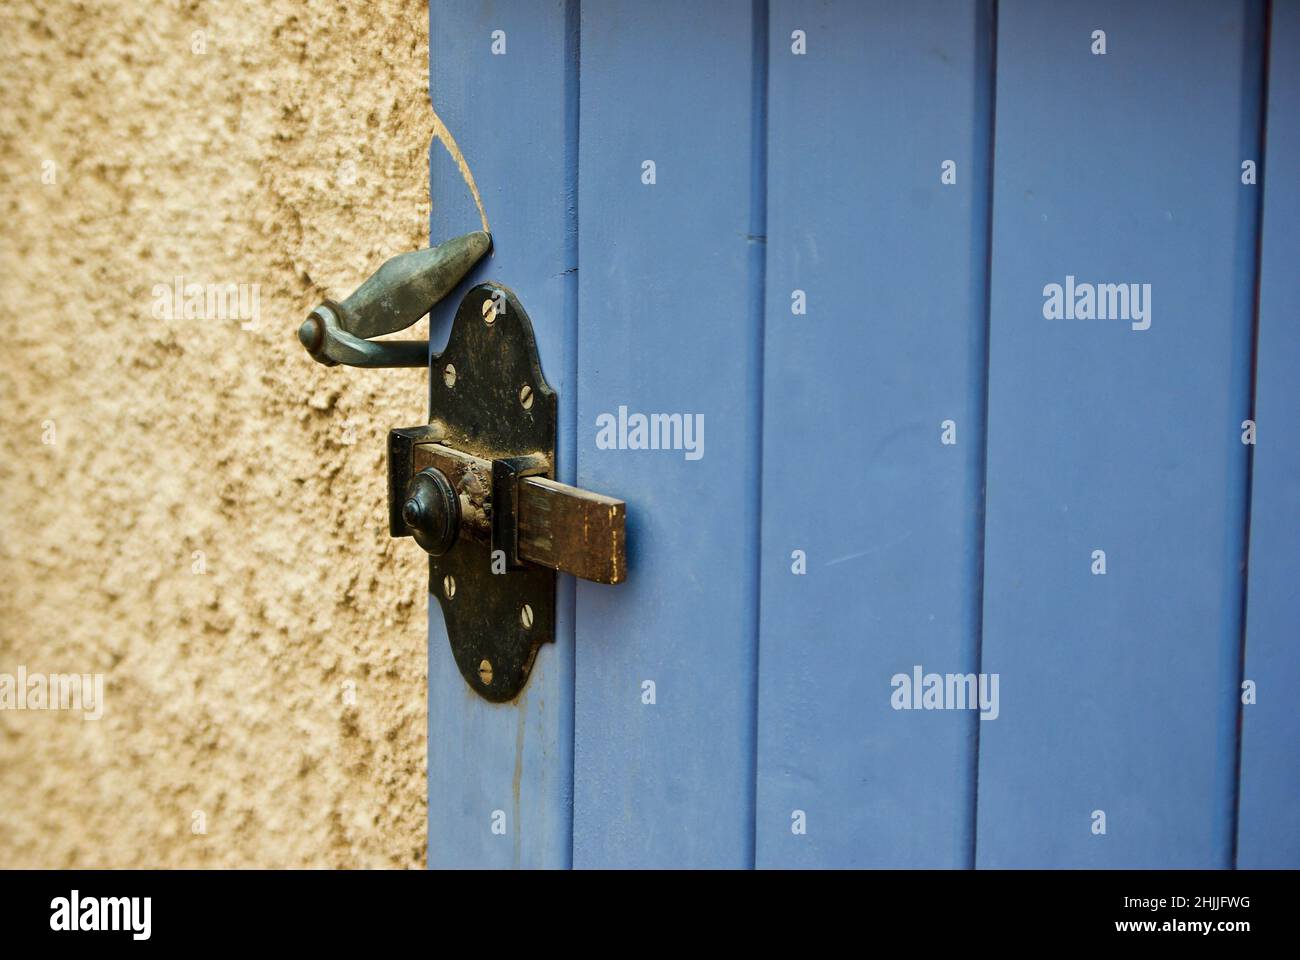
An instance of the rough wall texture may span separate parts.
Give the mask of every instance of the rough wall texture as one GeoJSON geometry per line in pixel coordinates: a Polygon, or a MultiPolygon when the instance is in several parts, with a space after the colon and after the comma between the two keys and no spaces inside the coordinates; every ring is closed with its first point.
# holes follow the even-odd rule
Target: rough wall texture
{"type": "Polygon", "coordinates": [[[309,362],[293,332],[322,296],[341,297],[388,256],[427,243],[427,152],[433,122],[427,99],[427,13],[423,2],[283,0],[37,2],[8,0],[0,8],[0,196],[4,211],[0,256],[0,672],[101,673],[106,677],[102,720],[66,711],[0,710],[0,866],[421,866],[425,860],[425,567],[418,550],[386,537],[384,443],[388,427],[422,422],[426,404],[425,372],[327,369],[309,362]],[[181,275],[186,283],[258,285],[257,322],[217,316],[160,319],[153,290],[181,275]]]}

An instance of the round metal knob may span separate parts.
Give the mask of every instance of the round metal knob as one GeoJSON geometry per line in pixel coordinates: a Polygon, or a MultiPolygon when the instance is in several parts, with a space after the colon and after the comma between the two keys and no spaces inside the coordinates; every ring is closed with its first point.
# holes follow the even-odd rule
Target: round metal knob
{"type": "Polygon", "coordinates": [[[439,556],[449,551],[456,541],[460,524],[459,498],[448,479],[441,471],[431,467],[421,471],[411,478],[406,488],[402,517],[417,543],[429,554],[439,556]]]}

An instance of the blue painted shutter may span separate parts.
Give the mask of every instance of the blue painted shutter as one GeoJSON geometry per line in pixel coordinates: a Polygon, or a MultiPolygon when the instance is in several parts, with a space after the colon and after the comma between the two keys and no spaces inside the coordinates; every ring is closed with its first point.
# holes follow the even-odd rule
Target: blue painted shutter
{"type": "Polygon", "coordinates": [[[777,2],[771,10],[766,344],[764,357],[763,562],[760,672],[757,847],[760,866],[968,866],[973,850],[975,720],[971,711],[900,712],[891,708],[890,677],[918,665],[945,673],[977,669],[990,115],[992,74],[989,5],[946,1],[925,10],[894,3],[777,2]],[[955,162],[955,184],[942,184],[943,162],[955,162]],[[795,290],[807,296],[807,314],[794,314],[795,290]],[[806,36],[807,54],[792,52],[799,29],[806,36]],[[944,421],[952,420],[956,443],[943,443],[944,421]],[[796,549],[806,558],[806,573],[796,574],[796,549]],[[800,810],[808,832],[795,833],[800,810]]]}
{"type": "MultiPolygon", "coordinates": [[[[429,864],[475,866],[1233,866],[1300,866],[1300,730],[1287,685],[1299,678],[1300,446],[1287,428],[1300,404],[1295,231],[1300,195],[1287,164],[1298,153],[1300,3],[1273,2],[1266,155],[1262,159],[1264,3],[864,2],[454,2],[431,7],[431,98],[475,174],[496,246],[468,282],[491,278],[513,287],[534,320],[546,376],[560,394],[560,478],[628,500],[630,581],[614,588],[560,579],[557,643],[543,649],[522,699],[504,707],[476,699],[455,670],[435,602],[429,628],[429,864]],[[1150,322],[1045,318],[1045,286],[1083,282],[1151,284],[1150,322]],[[998,710],[895,710],[894,678],[922,673],[998,675],[998,710]],[[598,446],[599,416],[702,415],[704,455],[598,446]],[[1259,685],[1259,703],[1240,706],[1241,674],[1259,685]],[[1242,420],[1259,418],[1259,446],[1240,442],[1242,420]],[[1261,159],[1259,186],[1241,183],[1241,163],[1261,159]],[[1256,278],[1260,284],[1257,365],[1252,377],[1256,278]]],[[[431,146],[434,240],[477,228],[479,217],[448,150],[431,146]]],[[[445,340],[454,301],[433,313],[434,349],[445,340]]]]}
{"type": "MultiPolygon", "coordinates": [[[[473,171],[493,233],[494,249],[466,281],[468,285],[492,278],[515,290],[533,323],[545,377],[559,395],[558,478],[572,482],[576,339],[575,211],[571,202],[575,172],[576,24],[567,21],[563,2],[483,4],[474,0],[430,4],[431,100],[473,171]],[[504,31],[505,54],[492,54],[492,33],[504,31]]],[[[542,649],[521,699],[509,708],[490,704],[470,691],[454,664],[437,600],[429,598],[429,866],[567,866],[570,862],[572,759],[573,637],[572,582],[564,578],[557,597],[556,643],[542,649]],[[495,812],[503,812],[505,833],[492,833],[495,812]]],[[[436,241],[479,228],[479,217],[457,165],[440,142],[431,145],[432,238],[436,241]]],[[[458,298],[440,304],[431,318],[433,350],[444,347],[458,298]]]]}
{"type": "Polygon", "coordinates": [[[999,3],[989,386],[985,594],[982,670],[1001,676],[1001,717],[980,725],[977,865],[986,866],[1224,867],[1230,862],[1247,457],[1236,428],[1248,409],[1256,195],[1239,181],[1240,160],[1258,150],[1260,15],[1254,3],[999,3]],[[1084,281],[1151,284],[1150,329],[1122,320],[1045,320],[1044,286],[1084,281]],[[1102,27],[1108,36],[1105,56],[1091,53],[1091,33],[1102,27]],[[1105,551],[1106,574],[1092,574],[1096,550],[1105,551]],[[1094,810],[1105,815],[1106,834],[1093,834],[1094,810]]]}
{"type": "Polygon", "coordinates": [[[748,866],[752,861],[754,669],[757,603],[754,559],[758,541],[757,462],[759,323],[751,298],[755,279],[751,211],[755,183],[752,123],[753,27],[749,2],[647,4],[622,0],[582,5],[578,450],[578,484],[628,500],[629,582],[614,588],[578,584],[574,821],[574,861],[577,866],[748,866]],[[705,440],[702,458],[688,461],[685,451],[597,449],[595,420],[624,406],[631,413],[703,415],[705,440]],[[642,683],[655,683],[656,704],[642,703],[642,683]],[[654,162],[655,183],[643,183],[645,161],[654,162]]]}

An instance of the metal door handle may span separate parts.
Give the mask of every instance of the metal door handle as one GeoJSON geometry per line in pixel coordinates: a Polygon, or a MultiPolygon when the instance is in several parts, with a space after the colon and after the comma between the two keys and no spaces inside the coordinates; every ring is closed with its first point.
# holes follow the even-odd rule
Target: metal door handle
{"type": "Polygon", "coordinates": [[[313,311],[300,327],[297,336],[314,360],[329,366],[340,364],[366,368],[426,366],[428,359],[428,341],[394,341],[376,342],[371,339],[410,327],[453,290],[491,246],[490,235],[482,231],[464,235],[427,249],[408,252],[389,259],[342,303],[326,300],[313,311]]]}

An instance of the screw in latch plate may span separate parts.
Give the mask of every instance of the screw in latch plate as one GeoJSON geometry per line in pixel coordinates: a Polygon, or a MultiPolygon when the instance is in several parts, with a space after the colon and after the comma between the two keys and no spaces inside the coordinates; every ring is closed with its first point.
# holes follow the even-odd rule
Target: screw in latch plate
{"type": "Polygon", "coordinates": [[[520,402],[525,409],[531,409],[533,402],[533,392],[532,387],[526,384],[520,388],[519,396],[520,402]]]}
{"type": "Polygon", "coordinates": [[[454,387],[457,377],[457,371],[453,364],[449,363],[445,366],[443,373],[444,384],[449,388],[454,387]]]}
{"type": "Polygon", "coordinates": [[[445,576],[443,581],[444,595],[449,599],[454,597],[456,590],[456,585],[454,577],[449,574],[445,576]]]}
{"type": "Polygon", "coordinates": [[[484,659],[480,662],[478,671],[480,680],[484,686],[490,686],[492,682],[493,676],[492,666],[489,660],[484,659]]]}
{"type": "Polygon", "coordinates": [[[520,622],[526,630],[532,627],[534,620],[534,614],[530,604],[526,603],[521,607],[520,622]]]}

